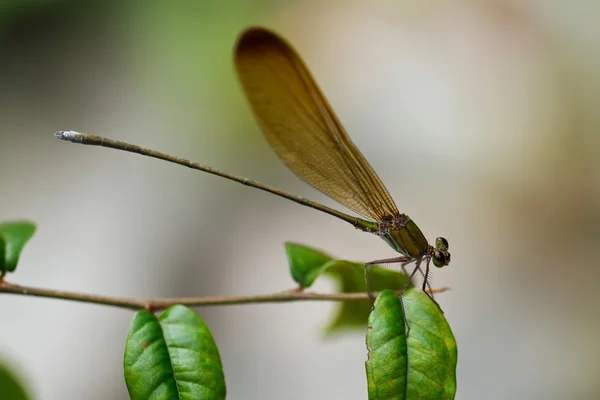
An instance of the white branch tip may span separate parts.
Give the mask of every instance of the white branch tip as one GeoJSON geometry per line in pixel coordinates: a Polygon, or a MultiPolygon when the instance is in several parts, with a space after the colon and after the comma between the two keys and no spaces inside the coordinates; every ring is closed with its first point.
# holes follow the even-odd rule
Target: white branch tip
{"type": "Polygon", "coordinates": [[[62,140],[68,141],[76,143],[80,143],[82,140],[83,136],[81,133],[74,131],[57,131],[55,134],[56,137],[62,140]]]}

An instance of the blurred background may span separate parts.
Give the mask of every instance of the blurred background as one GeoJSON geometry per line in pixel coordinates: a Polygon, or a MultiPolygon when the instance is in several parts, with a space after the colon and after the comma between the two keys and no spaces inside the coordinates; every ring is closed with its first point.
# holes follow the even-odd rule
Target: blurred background
{"type": "MultiPolygon", "coordinates": [[[[299,180],[279,162],[260,133],[234,75],[232,51],[238,32],[250,25],[263,25],[281,33],[298,49],[356,144],[384,181],[400,209],[414,218],[431,242],[438,236],[449,238],[452,264],[435,274],[434,286],[449,286],[452,290],[437,297],[456,336],[459,351],[457,399],[600,399],[600,343],[600,300],[595,294],[600,276],[598,257],[600,238],[600,3],[596,1],[355,1],[189,1],[185,2],[4,0],[0,6],[0,220],[32,219],[39,229],[23,254],[18,271],[8,280],[25,285],[138,298],[269,293],[292,288],[282,243],[293,241],[321,248],[336,257],[366,261],[395,255],[382,241],[323,214],[231,182],[158,161],[111,150],[78,146],[56,140],[55,130],[72,129],[125,140],[171,153],[332,205],[330,201],[299,180]]],[[[324,328],[336,305],[319,302],[237,306],[197,309],[211,328],[221,353],[230,399],[366,399],[364,331],[325,337],[324,328]]],[[[35,399],[128,399],[122,369],[124,342],[132,312],[119,309],[36,298],[1,295],[0,359],[18,374],[35,399]]],[[[335,290],[331,282],[320,281],[314,290],[335,290]]]]}

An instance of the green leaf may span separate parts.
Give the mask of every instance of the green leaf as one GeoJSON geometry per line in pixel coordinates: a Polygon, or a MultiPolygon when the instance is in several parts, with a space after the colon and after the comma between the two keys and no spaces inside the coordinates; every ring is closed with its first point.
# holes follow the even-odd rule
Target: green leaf
{"type": "MultiPolygon", "coordinates": [[[[341,302],[336,311],[335,315],[326,328],[326,334],[330,335],[351,328],[357,328],[364,329],[373,306],[370,299],[366,299],[363,301],[347,301],[341,302]]],[[[322,269],[322,274],[333,277],[339,284],[339,292],[344,293],[355,293],[366,292],[366,288],[364,276],[364,264],[355,263],[347,261],[334,261],[325,265],[322,269]]],[[[402,272],[391,271],[383,268],[373,268],[371,276],[371,290],[375,292],[386,289],[396,290],[400,290],[406,282],[408,277],[402,272]]]]}
{"type": "MultiPolygon", "coordinates": [[[[286,243],[285,247],[292,277],[303,288],[310,287],[319,276],[327,275],[334,278],[338,283],[340,293],[355,293],[366,292],[364,273],[364,264],[335,259],[323,252],[303,245],[292,243],[286,243]]],[[[349,301],[341,302],[334,317],[325,330],[327,335],[333,334],[348,328],[358,328],[363,329],[373,305],[368,298],[363,301],[349,301]]],[[[374,267],[371,271],[371,290],[375,292],[385,289],[399,290],[406,283],[407,277],[404,273],[378,267],[374,267]]]]}
{"type": "Polygon", "coordinates": [[[0,223],[0,234],[4,239],[4,253],[2,269],[12,273],[16,269],[22,249],[27,242],[33,235],[36,229],[35,224],[25,221],[17,222],[0,223]]]}
{"type": "Polygon", "coordinates": [[[0,277],[3,277],[7,271],[6,266],[5,260],[5,256],[6,246],[4,237],[0,234],[0,277]]]}
{"type": "Polygon", "coordinates": [[[147,311],[137,311],[131,323],[126,344],[124,359],[125,380],[131,399],[185,399],[202,400],[225,399],[226,390],[224,375],[218,350],[209,329],[197,314],[188,308],[180,305],[169,307],[159,318],[147,311]]]}
{"type": "Polygon", "coordinates": [[[303,288],[311,286],[320,273],[323,266],[328,262],[332,260],[330,256],[318,250],[305,246],[289,242],[285,244],[285,249],[287,256],[291,274],[293,279],[303,288]]]}
{"type": "Polygon", "coordinates": [[[451,330],[438,306],[422,291],[410,289],[402,297],[410,330],[407,338],[402,304],[399,298],[394,292],[387,290],[382,292],[376,300],[374,309],[370,315],[366,339],[369,355],[366,364],[369,400],[412,399],[450,400],[455,398],[456,386],[457,346],[451,330]]]}
{"type": "Polygon", "coordinates": [[[31,398],[27,393],[21,380],[17,377],[15,373],[2,363],[0,363],[0,396],[2,400],[26,400],[31,398]]]}

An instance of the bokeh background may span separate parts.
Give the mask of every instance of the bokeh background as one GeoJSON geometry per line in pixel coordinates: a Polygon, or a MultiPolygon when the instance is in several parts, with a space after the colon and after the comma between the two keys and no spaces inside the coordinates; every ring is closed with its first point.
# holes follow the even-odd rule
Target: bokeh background
{"type": "MultiPolygon", "coordinates": [[[[453,288],[438,298],[458,340],[459,351],[457,399],[600,399],[600,313],[598,257],[600,238],[600,3],[596,1],[355,1],[204,1],[160,2],[3,0],[0,7],[0,220],[26,218],[37,222],[38,230],[10,281],[27,285],[138,298],[185,296],[260,294],[292,288],[282,244],[286,241],[305,243],[350,260],[368,260],[395,255],[385,243],[320,213],[240,185],[158,161],[111,150],[78,146],[56,140],[54,130],[72,129],[130,141],[236,173],[327,204],[334,204],[289,173],[268,147],[250,113],[234,75],[231,52],[238,32],[250,25],[265,25],[283,34],[299,50],[351,136],[389,188],[400,210],[412,216],[431,241],[438,235],[449,238],[452,264],[436,273],[434,285],[453,288]]],[[[231,399],[366,399],[364,331],[325,337],[324,328],[336,305],[323,303],[290,303],[197,309],[211,327],[220,349],[231,399]]],[[[128,399],[122,375],[122,354],[131,311],[61,301],[1,295],[0,358],[19,374],[35,399],[128,399]]],[[[331,282],[318,282],[316,291],[334,290],[331,282]]]]}

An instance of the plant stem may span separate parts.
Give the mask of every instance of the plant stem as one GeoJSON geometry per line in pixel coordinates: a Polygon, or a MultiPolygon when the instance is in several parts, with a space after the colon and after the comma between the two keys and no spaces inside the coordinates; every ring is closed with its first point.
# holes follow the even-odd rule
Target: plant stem
{"type": "MultiPolygon", "coordinates": [[[[194,307],[216,305],[229,305],[308,301],[362,301],[370,299],[366,293],[346,293],[332,294],[308,292],[297,289],[268,294],[230,297],[218,296],[167,298],[151,299],[145,300],[107,296],[23,286],[0,280],[0,293],[13,294],[66,300],[87,303],[106,305],[116,307],[135,310],[145,309],[149,311],[156,311],[164,309],[176,304],[194,307]]],[[[441,293],[448,289],[444,287],[437,289],[433,289],[431,293],[441,293]]]]}

